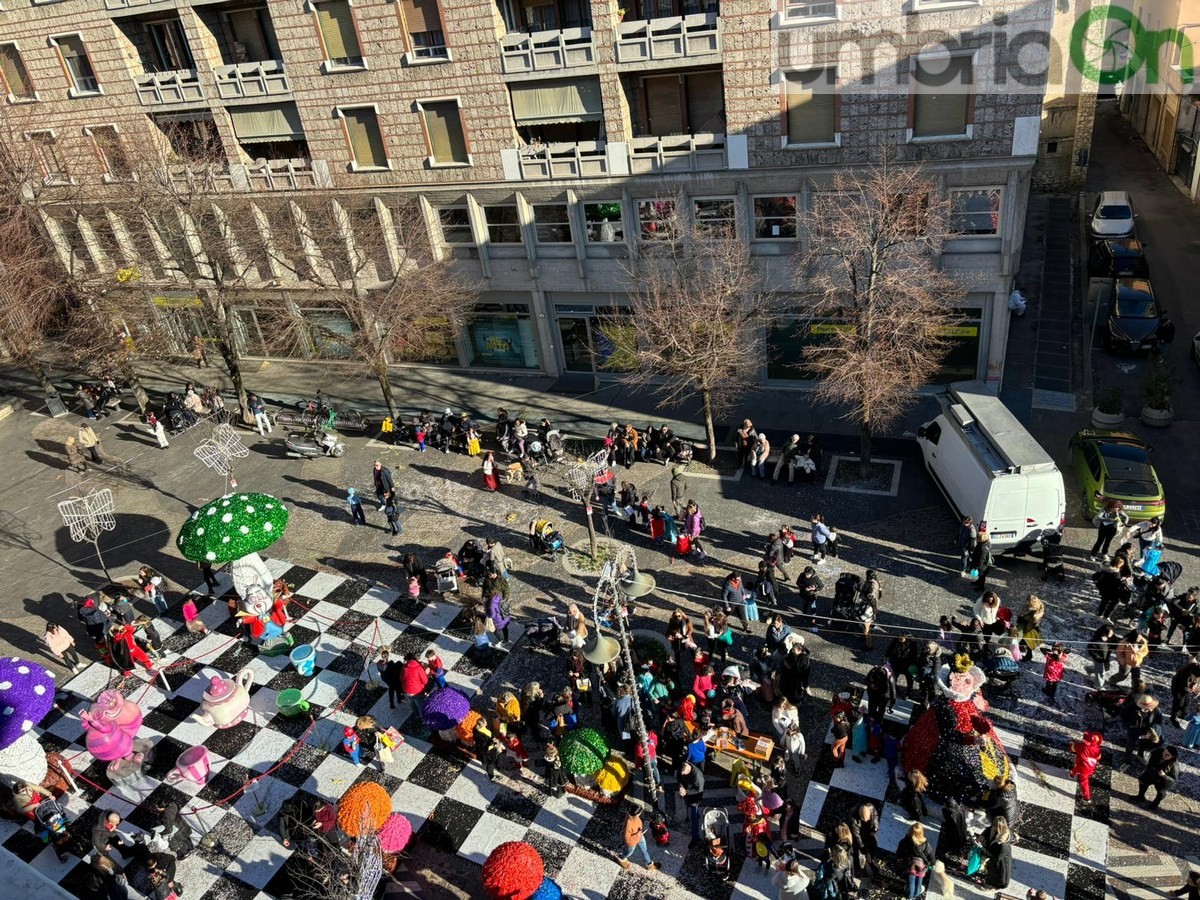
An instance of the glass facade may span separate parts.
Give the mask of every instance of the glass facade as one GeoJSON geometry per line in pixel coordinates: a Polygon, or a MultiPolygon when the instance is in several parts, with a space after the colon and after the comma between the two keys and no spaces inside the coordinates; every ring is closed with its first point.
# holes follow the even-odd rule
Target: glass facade
{"type": "Polygon", "coordinates": [[[528,306],[524,304],[482,304],[476,307],[476,313],[467,328],[469,364],[473,366],[504,368],[537,369],[540,365],[537,336],[528,306]]]}

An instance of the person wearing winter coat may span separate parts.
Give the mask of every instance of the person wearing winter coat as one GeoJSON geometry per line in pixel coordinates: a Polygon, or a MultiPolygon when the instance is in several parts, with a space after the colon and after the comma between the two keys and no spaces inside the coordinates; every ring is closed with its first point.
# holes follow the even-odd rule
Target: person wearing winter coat
{"type": "Polygon", "coordinates": [[[1189,705],[1194,704],[1200,695],[1200,661],[1191,659],[1178,669],[1172,677],[1171,686],[1172,701],[1170,715],[1173,724],[1179,729],[1184,727],[1179,720],[1186,715],[1189,705]]]}
{"type": "Polygon", "coordinates": [[[490,598],[488,609],[489,615],[495,627],[496,633],[500,634],[505,643],[510,642],[509,629],[512,619],[504,613],[504,599],[501,593],[496,593],[490,598]]]}
{"type": "Polygon", "coordinates": [[[669,486],[670,490],[670,497],[673,507],[677,513],[683,512],[688,485],[684,466],[676,465],[672,467],[672,473],[669,486]]]}
{"type": "Polygon", "coordinates": [[[772,874],[771,883],[778,889],[777,900],[805,900],[808,896],[807,891],[810,881],[797,860],[781,860],[772,874]]]}
{"type": "Polygon", "coordinates": [[[812,633],[819,633],[819,628],[817,622],[817,614],[819,593],[823,588],[823,583],[813,567],[807,565],[797,578],[796,587],[799,597],[800,612],[808,617],[808,625],[812,633]]]}
{"type": "Polygon", "coordinates": [[[972,586],[975,591],[983,592],[986,588],[986,578],[993,564],[993,557],[991,551],[990,534],[981,528],[971,553],[969,562],[971,570],[978,573],[972,586]]]}
{"type": "Polygon", "coordinates": [[[778,482],[782,471],[786,467],[788,471],[788,480],[791,484],[794,479],[795,468],[792,464],[793,460],[803,452],[800,436],[797,434],[793,434],[786,445],[782,448],[772,474],[772,482],[778,482]]]}
{"type": "Polygon", "coordinates": [[[181,814],[179,804],[171,801],[154,808],[158,816],[158,824],[154,830],[166,843],[171,852],[180,860],[186,859],[194,850],[194,844],[191,829],[181,814]]]}
{"type": "Polygon", "coordinates": [[[924,880],[928,871],[932,867],[935,858],[933,849],[926,837],[924,826],[918,821],[910,827],[906,835],[899,843],[896,854],[900,867],[900,874],[907,878],[907,900],[915,900],[924,890],[924,880]]]}
{"type": "Polygon", "coordinates": [[[1074,762],[1069,774],[1077,779],[1080,786],[1081,796],[1084,801],[1091,801],[1090,780],[1100,762],[1103,736],[1096,732],[1088,731],[1083,734],[1082,739],[1071,743],[1068,749],[1075,754],[1074,762]]]}
{"type": "Polygon", "coordinates": [[[770,455],[771,445],[765,433],[760,432],[752,446],[751,459],[751,472],[753,476],[761,479],[765,478],[765,465],[770,455]]]}
{"type": "Polygon", "coordinates": [[[786,642],[793,632],[780,615],[776,614],[770,619],[765,635],[766,647],[771,654],[781,650],[786,650],[786,642]]]}
{"type": "Polygon", "coordinates": [[[875,868],[875,859],[878,853],[878,837],[881,824],[877,808],[871,803],[866,801],[857,808],[849,823],[856,857],[861,857],[860,869],[865,871],[875,868]]]}
{"type": "Polygon", "coordinates": [[[991,637],[1005,632],[1007,627],[999,617],[1001,605],[999,596],[993,591],[985,591],[973,606],[973,616],[981,621],[985,642],[989,642],[991,637]]]}
{"type": "Polygon", "coordinates": [[[75,644],[75,639],[66,629],[56,623],[48,623],[43,639],[47,647],[52,654],[75,672],[83,669],[75,644]]]}
{"type": "Polygon", "coordinates": [[[1011,879],[1012,871],[1012,849],[1010,824],[1004,816],[993,818],[992,823],[982,837],[982,842],[985,861],[984,877],[987,884],[992,887],[1001,890],[1007,887],[1011,879]]]}
{"type": "Polygon", "coordinates": [[[85,422],[79,426],[77,436],[77,443],[79,447],[90,455],[93,462],[97,464],[102,464],[103,460],[99,451],[100,440],[89,423],[85,422]]]}
{"type": "Polygon", "coordinates": [[[1117,673],[1108,680],[1107,685],[1113,687],[1123,682],[1130,674],[1135,684],[1141,678],[1141,667],[1149,653],[1149,643],[1144,635],[1136,631],[1130,631],[1118,645],[1116,651],[1116,657],[1118,668],[1117,673]]]}
{"type": "Polygon", "coordinates": [[[1108,560],[1109,549],[1112,541],[1120,531],[1128,525],[1129,519],[1123,508],[1123,503],[1119,500],[1110,500],[1096,516],[1093,523],[1097,526],[1097,538],[1089,554],[1091,558],[1096,559],[1108,560]]]}
{"type": "Polygon", "coordinates": [[[1102,687],[1115,651],[1118,641],[1112,624],[1104,622],[1093,633],[1087,645],[1087,653],[1093,664],[1095,681],[1098,687],[1102,687]]]}
{"type": "Polygon", "coordinates": [[[428,670],[415,653],[408,653],[400,673],[400,687],[405,696],[411,703],[415,712],[419,715],[423,704],[423,697],[429,683],[428,670]]]}
{"type": "Polygon", "coordinates": [[[1149,809],[1157,809],[1166,795],[1176,785],[1179,775],[1178,751],[1172,746],[1159,746],[1150,752],[1144,772],[1139,777],[1139,791],[1137,797],[1139,802],[1147,802],[1147,792],[1152,786],[1156,791],[1155,799],[1149,802],[1149,809]]]}
{"type": "Polygon", "coordinates": [[[966,516],[960,525],[957,537],[957,544],[960,554],[960,560],[961,576],[968,577],[971,566],[971,559],[978,536],[978,531],[971,516],[966,516]]]}
{"type": "Polygon", "coordinates": [[[701,563],[706,562],[708,558],[701,541],[701,537],[703,529],[703,516],[697,504],[693,501],[688,501],[684,509],[684,528],[683,532],[690,540],[691,550],[697,553],[701,563]]]}
{"type": "Polygon", "coordinates": [[[732,610],[739,615],[747,602],[753,598],[753,594],[744,584],[741,575],[732,571],[726,578],[722,590],[722,602],[725,607],[732,610]]]}
{"type": "Polygon", "coordinates": [[[905,694],[907,699],[912,699],[917,666],[918,646],[910,633],[903,633],[892,640],[885,651],[885,659],[892,672],[896,683],[902,677],[905,682],[905,694]]]}
{"type": "Polygon", "coordinates": [[[928,816],[928,808],[926,792],[928,788],[928,780],[924,774],[916,769],[907,774],[906,783],[901,795],[901,804],[908,813],[909,818],[921,823],[928,816]]]}
{"type": "Polygon", "coordinates": [[[877,723],[882,723],[886,712],[891,710],[894,706],[896,698],[896,686],[892,673],[885,664],[871,668],[866,677],[866,695],[868,710],[868,716],[877,723]]]}

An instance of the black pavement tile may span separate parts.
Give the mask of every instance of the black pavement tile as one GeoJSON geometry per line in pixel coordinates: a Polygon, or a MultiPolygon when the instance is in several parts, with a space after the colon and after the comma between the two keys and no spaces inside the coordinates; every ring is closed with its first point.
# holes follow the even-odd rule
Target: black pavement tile
{"type": "Polygon", "coordinates": [[[3,847],[27,864],[31,862],[46,849],[48,845],[29,829],[23,827],[16,832],[3,842],[3,847]]]}
{"type": "Polygon", "coordinates": [[[258,657],[258,649],[242,641],[238,641],[228,647],[209,664],[217,670],[230,674],[235,674],[258,657]]]}
{"type": "Polygon", "coordinates": [[[483,811],[451,798],[443,798],[430,814],[417,833],[417,841],[450,853],[457,853],[460,848],[483,815],[483,811]]]}
{"type": "Polygon", "coordinates": [[[367,647],[353,645],[343,651],[327,668],[330,671],[340,674],[357,677],[362,673],[366,660],[367,647]]]}
{"type": "Polygon", "coordinates": [[[91,803],[96,803],[108,789],[104,786],[109,784],[107,773],[108,763],[98,760],[93,760],[89,765],[78,773],[81,777],[76,780],[82,796],[91,803]]]}
{"type": "Polygon", "coordinates": [[[452,759],[431,751],[425,755],[405,780],[442,795],[451,787],[461,774],[466,765],[466,761],[462,759],[452,759]]]}
{"type": "Polygon", "coordinates": [[[528,797],[512,791],[502,790],[487,807],[487,811],[509,820],[517,822],[528,827],[537,815],[541,804],[528,797]]]}
{"type": "Polygon", "coordinates": [[[229,812],[219,820],[206,835],[217,842],[211,849],[197,844],[197,851],[202,858],[219,868],[227,868],[237,859],[239,854],[254,837],[254,829],[248,822],[235,812],[229,812]]]}
{"type": "Polygon", "coordinates": [[[81,900],[90,900],[94,893],[88,886],[88,878],[91,868],[90,864],[80,862],[59,881],[59,887],[81,900]]]}
{"type": "Polygon", "coordinates": [[[661,885],[661,881],[645,871],[641,863],[641,858],[639,853],[632,862],[633,869],[621,872],[609,891],[607,900],[638,900],[655,896],[661,885]]]}
{"type": "Polygon", "coordinates": [[[366,766],[354,783],[357,784],[371,782],[381,785],[390,796],[403,785],[404,780],[385,772],[381,772],[370,766],[366,766]]]}
{"type": "Polygon", "coordinates": [[[1070,814],[1056,810],[1024,805],[1018,829],[1020,846],[1027,850],[1060,859],[1069,859],[1072,828],[1070,814]]]}
{"type": "Polygon", "coordinates": [[[126,821],[135,826],[149,832],[160,823],[160,814],[155,810],[159,806],[164,806],[171,802],[177,803],[182,811],[186,809],[192,798],[170,785],[166,784],[160,784],[126,817],[126,821]]]}
{"type": "Polygon", "coordinates": [[[347,610],[329,629],[330,633],[350,640],[354,640],[375,621],[375,617],[365,612],[353,610],[347,610]]]}
{"type": "MultiPolygon", "coordinates": [[[[828,834],[833,831],[837,824],[851,821],[853,814],[866,798],[861,795],[835,787],[831,787],[821,809],[815,829],[822,834],[828,834]]],[[[875,805],[882,813],[882,801],[870,800],[875,805]]]]}
{"type": "Polygon", "coordinates": [[[524,840],[536,849],[544,862],[546,877],[553,879],[557,877],[574,845],[572,845],[539,831],[531,830],[526,833],[524,840]]]}
{"type": "Polygon", "coordinates": [[[298,740],[310,727],[314,718],[320,718],[324,712],[324,707],[310,703],[310,707],[308,712],[289,717],[277,714],[271,721],[271,728],[281,733],[298,740]]]}
{"type": "Polygon", "coordinates": [[[199,899],[203,900],[254,900],[260,893],[258,889],[243,883],[226,873],[199,899]]]}
{"type": "Polygon", "coordinates": [[[1087,866],[1074,863],[1069,863],[1067,870],[1066,886],[1064,900],[1104,900],[1106,893],[1106,877],[1103,871],[1087,866]]]}
{"type": "Polygon", "coordinates": [[[176,727],[193,716],[200,706],[199,702],[178,694],[166,698],[151,711],[144,716],[143,722],[145,726],[163,734],[168,734],[176,727]]]}
{"type": "Polygon", "coordinates": [[[391,644],[397,659],[403,659],[409,653],[415,654],[420,658],[424,651],[439,637],[436,633],[420,627],[410,627],[398,636],[391,644]]]}
{"type": "Polygon", "coordinates": [[[370,590],[371,586],[368,582],[361,581],[354,579],[347,579],[325,596],[322,600],[347,609],[359,600],[366,593],[370,590]]]}
{"type": "Polygon", "coordinates": [[[623,831],[625,816],[621,804],[596,804],[593,814],[583,831],[578,842],[579,846],[599,855],[610,857],[619,846],[623,847],[623,831]]]}
{"type": "Polygon", "coordinates": [[[254,775],[250,770],[235,762],[229,762],[219,771],[210,777],[205,787],[201,789],[197,795],[198,800],[211,804],[221,803],[231,806],[241,798],[240,792],[254,775]]]}
{"type": "Polygon", "coordinates": [[[329,755],[324,751],[307,743],[302,743],[295,747],[292,751],[285,755],[286,760],[272,773],[273,777],[293,786],[298,787],[306,782],[314,770],[329,755]]]}
{"type": "Polygon", "coordinates": [[[294,565],[282,575],[282,580],[295,592],[301,589],[317,574],[316,570],[297,565],[294,565]]]}
{"type": "Polygon", "coordinates": [[[235,759],[259,731],[260,727],[248,721],[243,721],[229,728],[216,730],[204,743],[210,751],[227,759],[235,759]]]}
{"type": "Polygon", "coordinates": [[[1058,746],[1044,742],[1035,737],[1027,737],[1023,745],[1021,758],[1041,765],[1051,765],[1069,770],[1073,764],[1073,754],[1063,746],[1058,746]]]}

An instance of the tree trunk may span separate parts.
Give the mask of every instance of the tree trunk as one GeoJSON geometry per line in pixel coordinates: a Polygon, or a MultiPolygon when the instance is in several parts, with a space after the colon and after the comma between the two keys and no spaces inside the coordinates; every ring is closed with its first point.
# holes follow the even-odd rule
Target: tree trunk
{"type": "Polygon", "coordinates": [[[864,480],[869,477],[871,469],[872,437],[872,426],[869,418],[864,418],[860,425],[860,475],[864,480]]]}
{"type": "Polygon", "coordinates": [[[140,412],[144,417],[149,406],[148,394],[132,361],[127,357],[122,357],[118,365],[118,370],[128,384],[135,397],[140,412]]]}
{"type": "Polygon", "coordinates": [[[225,307],[219,298],[210,298],[217,323],[220,337],[218,344],[220,354],[229,374],[232,385],[237,397],[243,424],[250,426],[254,426],[254,416],[249,412],[248,395],[244,383],[240,365],[240,358],[225,307]]]}
{"type": "Polygon", "coordinates": [[[26,364],[30,370],[35,376],[42,388],[44,393],[48,394],[55,391],[54,386],[45,367],[35,354],[30,353],[26,358],[26,364]]]}
{"type": "Polygon", "coordinates": [[[583,505],[586,525],[589,537],[590,555],[593,560],[598,556],[598,541],[593,518],[591,500],[590,496],[585,496],[582,501],[583,505]]]}
{"type": "Polygon", "coordinates": [[[709,463],[715,463],[717,458],[717,446],[711,399],[711,391],[707,388],[701,388],[702,407],[705,424],[709,453],[709,463]]]}
{"type": "Polygon", "coordinates": [[[375,373],[384,399],[390,415],[395,423],[400,423],[400,414],[394,398],[394,394],[393,389],[390,383],[386,366],[375,368],[375,373]]]}

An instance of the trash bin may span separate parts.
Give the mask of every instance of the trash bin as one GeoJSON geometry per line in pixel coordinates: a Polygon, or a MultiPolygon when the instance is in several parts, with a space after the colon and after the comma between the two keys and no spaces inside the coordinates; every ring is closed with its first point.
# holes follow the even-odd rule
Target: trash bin
{"type": "Polygon", "coordinates": [[[65,416],[69,414],[69,410],[58,393],[52,391],[46,393],[46,403],[49,413],[53,418],[57,418],[65,416]]]}

